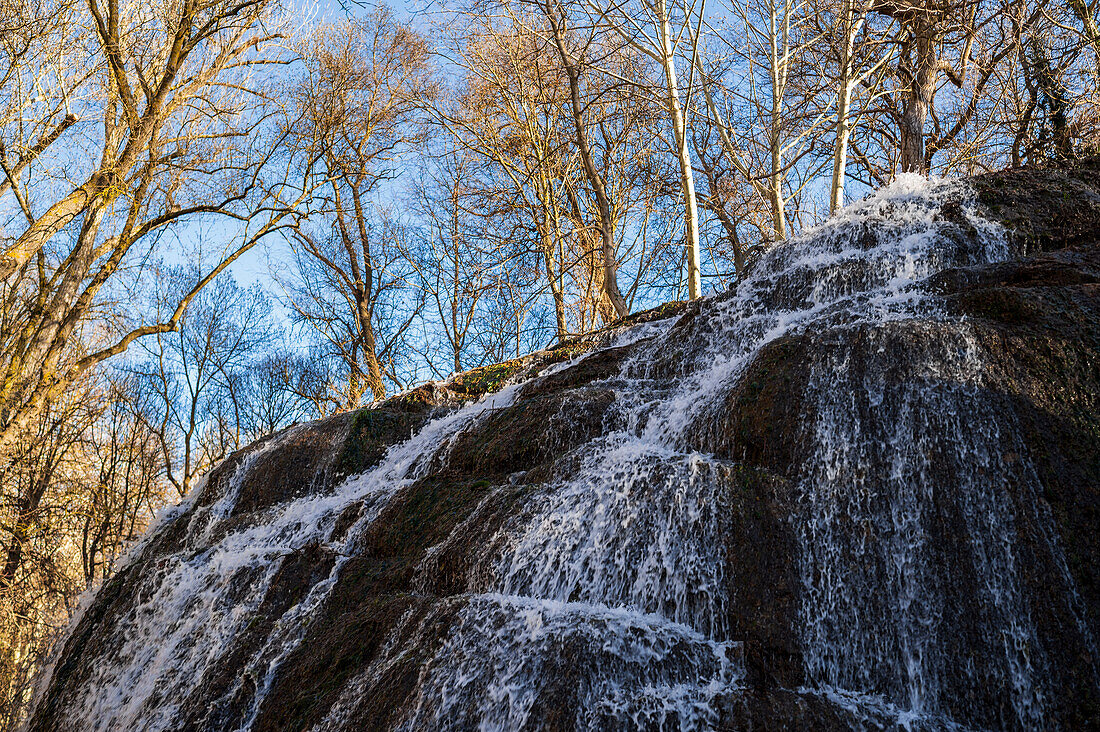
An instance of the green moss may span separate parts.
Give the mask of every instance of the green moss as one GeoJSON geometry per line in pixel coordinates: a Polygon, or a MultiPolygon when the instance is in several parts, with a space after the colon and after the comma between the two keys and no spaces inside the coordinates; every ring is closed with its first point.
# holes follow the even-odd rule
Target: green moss
{"type": "Polygon", "coordinates": [[[409,608],[416,604],[416,599],[408,593],[396,593],[363,598],[353,612],[340,616],[338,625],[329,627],[325,630],[340,634],[320,641],[311,651],[323,651],[308,659],[312,662],[300,670],[307,672],[295,688],[283,690],[277,715],[264,715],[257,720],[256,729],[307,729],[327,711],[350,679],[365,668],[376,654],[388,628],[393,626],[409,608]]]}
{"type": "Polygon", "coordinates": [[[426,419],[426,413],[396,410],[388,407],[376,408],[364,408],[355,413],[348,435],[334,464],[336,478],[363,472],[377,464],[384,455],[388,447],[407,439],[426,419]]]}
{"type": "Polygon", "coordinates": [[[566,340],[553,347],[551,351],[555,356],[555,360],[568,360],[585,353],[591,350],[594,345],[590,342],[579,338],[566,340]]]}
{"type": "Polygon", "coordinates": [[[432,396],[427,388],[423,386],[396,396],[387,401],[386,406],[390,408],[396,408],[416,410],[421,410],[435,406],[435,403],[432,396]]]}
{"type": "Polygon", "coordinates": [[[501,473],[510,473],[539,462],[541,437],[545,429],[552,399],[540,398],[521,402],[493,413],[480,425],[466,435],[453,454],[453,468],[470,475],[501,473]]]}
{"type": "Polygon", "coordinates": [[[518,373],[524,368],[524,362],[521,358],[474,369],[455,376],[449,388],[457,393],[472,396],[490,393],[499,389],[504,382],[518,373]]]}
{"type": "Polygon", "coordinates": [[[658,320],[671,316],[682,310],[687,301],[679,300],[674,301],[670,301],[644,312],[643,313],[652,317],[649,319],[658,320]]]}

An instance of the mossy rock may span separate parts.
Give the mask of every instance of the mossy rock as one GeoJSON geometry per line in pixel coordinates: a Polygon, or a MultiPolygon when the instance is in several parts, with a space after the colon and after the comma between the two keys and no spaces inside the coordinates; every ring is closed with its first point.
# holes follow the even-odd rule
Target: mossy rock
{"type": "Polygon", "coordinates": [[[614,399],[613,393],[605,388],[579,391],[567,391],[549,395],[539,394],[494,412],[458,436],[446,459],[446,471],[471,476],[503,477],[516,472],[530,470],[559,456],[600,433],[604,414],[614,399]]]}
{"type": "MultiPolygon", "coordinates": [[[[414,689],[420,664],[442,642],[449,619],[465,601],[460,596],[447,600],[435,594],[426,594],[414,584],[418,566],[425,558],[428,549],[446,540],[475,508],[494,493],[494,486],[487,480],[458,481],[444,478],[428,478],[403,489],[385,508],[361,540],[357,554],[346,561],[330,595],[309,625],[306,638],[281,665],[281,672],[264,705],[253,730],[307,729],[325,714],[353,676],[365,671],[398,637],[425,623],[436,629],[427,635],[421,626],[415,648],[386,670],[392,677],[387,698],[368,696],[357,705],[358,713],[368,728],[382,728],[403,697],[414,689]]],[[[451,543],[446,561],[462,566],[470,566],[469,556],[481,549],[480,543],[473,541],[464,545],[451,543]]],[[[453,576],[449,583],[456,591],[465,583],[453,576]]]]}
{"type": "Polygon", "coordinates": [[[490,393],[499,390],[507,380],[513,377],[524,369],[525,365],[523,358],[477,368],[457,375],[448,383],[448,388],[456,393],[468,396],[477,396],[490,393]]]}
{"type": "Polygon", "coordinates": [[[968,180],[976,194],[980,215],[1004,226],[1019,254],[1028,254],[1068,247],[1087,246],[1100,241],[1100,158],[1090,158],[1053,167],[1034,167],[1002,171],[974,177],[968,180]]]}
{"type": "Polygon", "coordinates": [[[379,408],[369,407],[353,412],[347,436],[334,461],[333,470],[335,479],[364,472],[379,463],[390,447],[411,438],[415,433],[430,417],[431,412],[421,409],[401,409],[399,404],[386,404],[379,408]]]}

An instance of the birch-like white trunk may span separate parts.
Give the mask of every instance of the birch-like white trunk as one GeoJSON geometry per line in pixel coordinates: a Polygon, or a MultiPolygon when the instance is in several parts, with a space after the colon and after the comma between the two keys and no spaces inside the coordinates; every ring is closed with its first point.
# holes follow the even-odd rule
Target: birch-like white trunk
{"type": "Polygon", "coordinates": [[[681,184],[685,206],[685,240],[687,248],[688,280],[688,299],[695,299],[701,296],[700,256],[698,216],[692,164],[689,151],[684,114],[680,103],[672,40],[672,32],[665,0],[659,0],[654,9],[657,13],[660,24],[661,64],[665,73],[667,94],[666,102],[674,134],[674,139],[681,175],[681,184]]]}
{"type": "Polygon", "coordinates": [[[830,196],[830,215],[843,205],[846,171],[847,151],[851,127],[849,118],[852,92],[854,84],[852,66],[855,37],[862,19],[857,23],[854,18],[854,10],[851,0],[844,0],[842,18],[843,45],[841,51],[837,104],[837,117],[834,150],[834,165],[830,196]]]}
{"type": "Polygon", "coordinates": [[[834,213],[837,209],[843,205],[846,176],[846,166],[848,145],[851,129],[849,117],[852,87],[846,67],[843,72],[838,93],[837,118],[834,153],[834,165],[830,197],[830,214],[834,213]]]}
{"type": "Polygon", "coordinates": [[[787,224],[785,214],[785,198],[782,188],[783,184],[782,133],[783,103],[788,60],[789,19],[786,6],[783,7],[784,16],[781,22],[778,16],[779,4],[775,0],[771,3],[769,20],[770,28],[771,116],[769,139],[771,166],[769,178],[769,195],[776,240],[783,240],[787,238],[787,224]]]}

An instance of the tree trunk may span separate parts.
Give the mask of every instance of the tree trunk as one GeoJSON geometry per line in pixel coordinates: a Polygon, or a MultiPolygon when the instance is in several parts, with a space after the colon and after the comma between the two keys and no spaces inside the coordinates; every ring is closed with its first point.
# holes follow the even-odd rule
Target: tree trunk
{"type": "Polygon", "coordinates": [[[369,303],[365,297],[359,297],[357,304],[357,315],[359,320],[360,334],[362,341],[363,358],[366,362],[366,379],[374,401],[379,401],[385,398],[386,391],[381,368],[377,355],[377,348],[373,328],[369,303]]]}
{"type": "Polygon", "coordinates": [[[630,311],[618,285],[617,276],[618,267],[614,237],[614,230],[609,201],[603,179],[596,167],[587,138],[583,120],[583,105],[580,98],[579,79],[579,69],[565,47],[564,30],[561,20],[551,6],[547,5],[546,10],[553,29],[556,48],[568,77],[575,136],[586,177],[596,196],[599,213],[599,230],[601,235],[603,276],[602,288],[605,297],[611,304],[617,317],[625,317],[630,311]]]}
{"type": "Polygon", "coordinates": [[[770,145],[771,149],[771,167],[769,179],[769,196],[772,212],[772,221],[777,242],[787,238],[785,211],[785,199],[782,189],[782,156],[779,148],[778,131],[773,129],[770,145]]]}
{"type": "Polygon", "coordinates": [[[849,118],[853,85],[853,61],[855,36],[858,29],[853,15],[852,0],[845,0],[843,12],[843,46],[841,51],[839,84],[837,103],[837,117],[834,152],[834,165],[830,196],[830,215],[843,205],[846,174],[846,162],[851,126],[849,118]]]}
{"type": "Polygon", "coordinates": [[[768,195],[772,211],[773,226],[777,240],[787,239],[787,224],[785,214],[785,198],[783,192],[782,130],[783,108],[788,60],[787,56],[789,23],[785,7],[782,22],[778,17],[777,6],[775,0],[771,3],[770,30],[771,119],[769,134],[770,165],[768,195]],[[780,40],[780,21],[782,25],[782,36],[780,40]]]}
{"type": "Polygon", "coordinates": [[[556,324],[556,336],[559,342],[563,341],[568,335],[564,304],[564,297],[560,280],[554,270],[553,263],[554,253],[549,237],[544,233],[542,237],[542,246],[546,273],[549,284],[554,305],[556,324]]]}
{"type": "Polygon", "coordinates": [[[846,73],[842,79],[838,97],[838,117],[836,127],[836,136],[834,154],[834,165],[830,198],[830,214],[835,213],[837,209],[843,206],[846,177],[846,164],[848,144],[851,130],[849,119],[849,114],[851,98],[851,87],[846,73]]]}
{"type": "Polygon", "coordinates": [[[911,11],[910,27],[913,35],[912,42],[915,46],[915,59],[905,71],[910,77],[907,92],[904,99],[900,127],[901,155],[901,171],[912,172],[928,175],[930,167],[925,155],[924,128],[933,97],[938,66],[935,50],[936,27],[939,21],[939,14],[926,10],[911,11]]]}
{"type": "Polygon", "coordinates": [[[681,174],[681,185],[684,197],[685,211],[685,242],[687,250],[687,282],[689,299],[695,299],[701,296],[700,249],[697,206],[691,159],[689,152],[684,114],[680,103],[671,36],[671,28],[665,2],[661,0],[658,5],[660,16],[660,32],[662,48],[661,58],[666,80],[667,96],[666,101],[674,133],[674,141],[681,174]]]}
{"type": "Polygon", "coordinates": [[[18,503],[8,546],[6,550],[3,566],[0,570],[0,589],[5,589],[11,586],[22,563],[25,552],[25,544],[29,536],[29,531],[34,515],[37,511],[49,481],[44,478],[34,484],[18,503]]]}

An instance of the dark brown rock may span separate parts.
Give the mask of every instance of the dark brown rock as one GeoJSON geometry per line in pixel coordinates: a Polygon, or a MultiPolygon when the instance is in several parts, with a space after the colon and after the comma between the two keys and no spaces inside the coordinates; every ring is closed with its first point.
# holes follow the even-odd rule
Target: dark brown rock
{"type": "MultiPolygon", "coordinates": [[[[336,515],[332,542],[357,537],[347,556],[316,542],[276,558],[278,570],[247,628],[181,706],[178,729],[233,729],[255,712],[252,730],[308,730],[339,705],[346,729],[389,729],[402,720],[416,694],[422,669],[446,640],[471,593],[487,590],[483,579],[501,529],[524,514],[532,498],[570,473],[569,456],[615,427],[616,378],[640,345],[604,348],[621,326],[677,316],[666,347],[652,362],[636,365],[659,388],[681,374],[693,340],[714,326],[702,303],[668,305],[521,359],[488,366],[406,392],[373,407],[296,428],[237,452],[215,469],[193,505],[170,521],[102,589],[69,638],[30,729],[61,730],[64,708],[92,675],[97,658],[111,658],[105,631],[151,593],[164,554],[205,550],[191,524],[232,490],[239,466],[251,459],[225,532],[294,499],[331,490],[341,479],[366,472],[431,419],[516,381],[528,379],[509,402],[458,435],[380,506],[363,496],[336,515]],[[293,605],[330,578],[334,586],[302,627],[303,639],[280,663],[268,693],[257,703],[258,680],[248,661],[293,605]],[[530,378],[553,364],[576,361],[546,376],[530,378]],[[362,533],[351,527],[376,511],[378,515],[362,533]]],[[[1012,171],[973,178],[980,211],[1007,227],[1017,256],[1006,263],[942,272],[927,283],[953,315],[962,315],[985,360],[980,399],[1018,431],[1022,442],[1002,457],[1008,465],[1034,465],[1043,494],[1034,496],[1034,481],[1010,471],[1003,487],[1013,508],[1017,567],[1048,674],[1059,697],[1047,700],[1053,728],[1096,729],[1100,715],[1099,661],[1089,640],[1100,636],[1100,163],[1092,161],[1061,169],[1012,171]]],[[[802,587],[798,564],[799,466],[812,439],[814,375],[837,354],[844,355],[848,375],[833,387],[854,389],[872,371],[885,392],[913,382],[915,355],[941,339],[951,325],[932,317],[869,327],[847,325],[784,338],[765,346],[723,400],[693,428],[689,441],[722,471],[724,567],[729,593],[725,619],[731,639],[740,642],[745,670],[742,689],[722,702],[720,730],[835,730],[898,724],[888,713],[857,719],[841,700],[808,690],[798,625],[802,587]]],[[[968,564],[966,521],[949,490],[934,496],[925,530],[936,562],[952,571],[939,588],[948,629],[945,673],[964,675],[982,621],[970,589],[979,584],[968,564]]],[[[544,691],[531,715],[534,728],[568,730],[575,722],[578,668],[592,661],[566,639],[548,663],[544,691]]],[[[984,710],[976,722],[995,728],[1011,723],[995,688],[976,685],[947,703],[945,713],[969,720],[972,708],[984,710]]],[[[855,395],[857,410],[868,421],[882,416],[866,394],[855,395]]],[[[943,485],[951,480],[947,463],[931,469],[943,485]]],[[[851,525],[871,542],[879,540],[868,527],[851,525]]],[[[958,205],[944,214],[966,222],[958,205]]]]}

